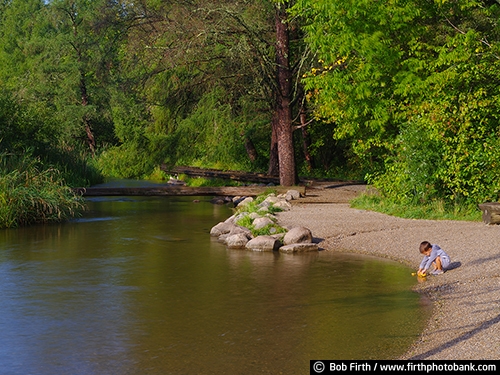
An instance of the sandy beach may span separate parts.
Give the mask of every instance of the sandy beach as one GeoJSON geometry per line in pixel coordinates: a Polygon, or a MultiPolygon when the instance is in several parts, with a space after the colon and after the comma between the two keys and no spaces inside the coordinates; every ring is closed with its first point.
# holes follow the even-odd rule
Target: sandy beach
{"type": "Polygon", "coordinates": [[[279,223],[284,227],[303,226],[310,228],[322,251],[354,252],[388,258],[417,269],[422,257],[418,250],[419,243],[426,240],[443,248],[451,257],[451,269],[438,276],[428,276],[423,283],[415,281],[414,290],[425,295],[433,302],[433,312],[424,331],[411,348],[400,359],[472,360],[500,358],[500,225],[487,225],[481,222],[442,221],[402,219],[374,212],[350,208],[349,200],[367,189],[365,185],[324,184],[306,189],[306,196],[293,202],[291,211],[278,213],[279,223]]]}

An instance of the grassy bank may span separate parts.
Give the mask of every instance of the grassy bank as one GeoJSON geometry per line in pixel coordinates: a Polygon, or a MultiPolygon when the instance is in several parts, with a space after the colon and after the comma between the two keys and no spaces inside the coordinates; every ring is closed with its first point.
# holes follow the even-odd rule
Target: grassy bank
{"type": "Polygon", "coordinates": [[[75,195],[72,191],[64,182],[59,171],[53,168],[43,166],[38,159],[27,156],[18,156],[6,154],[0,154],[0,228],[9,228],[39,223],[60,222],[79,215],[84,208],[83,199],[75,195]]]}
{"type": "Polygon", "coordinates": [[[376,194],[363,194],[350,202],[351,206],[355,208],[374,211],[398,217],[412,219],[447,220],[481,221],[481,212],[477,206],[469,206],[457,204],[453,206],[446,205],[441,201],[434,201],[428,204],[414,204],[410,203],[406,204],[395,203],[376,194]]]}

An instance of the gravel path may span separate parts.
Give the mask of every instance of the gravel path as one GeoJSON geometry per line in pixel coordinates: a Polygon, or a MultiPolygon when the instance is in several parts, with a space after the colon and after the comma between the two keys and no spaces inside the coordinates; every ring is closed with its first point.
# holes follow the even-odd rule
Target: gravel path
{"type": "Polygon", "coordinates": [[[389,258],[417,269],[422,257],[418,250],[419,243],[426,240],[439,245],[450,255],[452,268],[440,276],[430,276],[422,283],[415,282],[415,290],[428,296],[434,304],[433,314],[420,338],[401,359],[443,359],[451,360],[500,359],[500,226],[474,222],[422,220],[401,219],[378,213],[350,208],[348,201],[367,188],[363,185],[324,185],[307,189],[305,197],[293,202],[292,210],[278,214],[280,224],[285,227],[304,226],[310,229],[322,249],[329,251],[355,252],[389,258]]]}

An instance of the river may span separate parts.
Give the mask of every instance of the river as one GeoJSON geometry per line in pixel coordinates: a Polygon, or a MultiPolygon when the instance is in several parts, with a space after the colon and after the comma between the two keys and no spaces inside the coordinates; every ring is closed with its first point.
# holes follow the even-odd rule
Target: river
{"type": "Polygon", "coordinates": [[[97,374],[309,374],[309,359],[390,359],[402,354],[417,338],[429,316],[429,307],[423,298],[410,290],[415,281],[408,268],[394,262],[366,256],[325,252],[303,255],[264,253],[227,249],[208,235],[211,227],[233,214],[229,207],[211,204],[208,197],[176,197],[104,197],[87,199],[88,210],[83,217],[64,224],[38,226],[0,231],[0,373],[12,375],[97,374]]]}

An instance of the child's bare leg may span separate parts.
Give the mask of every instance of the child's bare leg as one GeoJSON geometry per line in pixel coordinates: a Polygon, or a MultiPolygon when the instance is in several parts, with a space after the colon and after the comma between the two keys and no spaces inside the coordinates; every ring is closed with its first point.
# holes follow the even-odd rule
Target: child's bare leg
{"type": "Polygon", "coordinates": [[[435,260],[435,266],[436,270],[442,270],[442,265],[440,256],[438,256],[435,260]]]}

